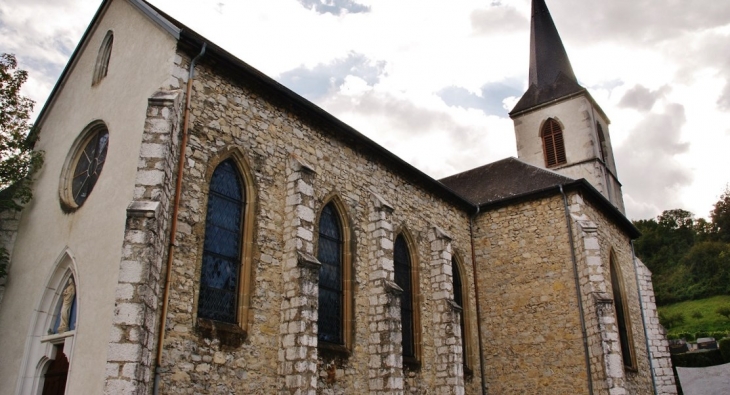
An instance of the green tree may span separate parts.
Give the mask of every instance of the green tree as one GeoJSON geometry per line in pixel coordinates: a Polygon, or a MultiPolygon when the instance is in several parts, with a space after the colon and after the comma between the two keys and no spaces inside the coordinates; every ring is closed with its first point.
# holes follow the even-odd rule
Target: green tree
{"type": "Polygon", "coordinates": [[[716,204],[715,203],[714,210],[710,213],[714,231],[719,241],[730,243],[730,186],[726,186],[725,190],[716,204]]]}
{"type": "MultiPolygon", "coordinates": [[[[33,174],[41,167],[43,159],[42,153],[33,150],[39,132],[31,127],[29,120],[34,104],[32,100],[20,94],[21,87],[27,79],[27,71],[17,69],[17,62],[15,56],[11,54],[1,54],[0,59],[0,211],[13,210],[20,210],[32,197],[31,182],[33,174]]],[[[0,277],[5,276],[8,254],[4,247],[0,246],[0,277]]]]}

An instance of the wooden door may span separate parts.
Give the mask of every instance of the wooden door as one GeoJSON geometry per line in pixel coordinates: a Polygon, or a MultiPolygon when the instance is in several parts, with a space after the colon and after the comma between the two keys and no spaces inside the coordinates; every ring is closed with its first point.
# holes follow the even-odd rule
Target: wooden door
{"type": "Polygon", "coordinates": [[[63,344],[57,346],[56,357],[50,364],[44,376],[44,383],[42,395],[64,395],[69,367],[69,363],[67,358],[63,351],[63,344]]]}

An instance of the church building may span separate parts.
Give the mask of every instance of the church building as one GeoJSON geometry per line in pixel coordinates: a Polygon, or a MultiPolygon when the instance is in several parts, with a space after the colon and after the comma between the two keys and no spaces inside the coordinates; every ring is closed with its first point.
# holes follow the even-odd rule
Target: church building
{"type": "Polygon", "coordinates": [[[532,0],[529,87],[510,114],[514,122],[518,155],[439,180],[433,179],[314,104],[270,78],[144,0],[103,0],[36,121],[45,162],[33,185],[34,199],[20,212],[0,212],[0,240],[10,252],[8,275],[0,285],[1,394],[634,394],[677,394],[667,341],[657,318],[650,272],[634,255],[632,242],[640,233],[626,217],[611,141],[609,118],[577,79],[544,0],[532,0]]]}

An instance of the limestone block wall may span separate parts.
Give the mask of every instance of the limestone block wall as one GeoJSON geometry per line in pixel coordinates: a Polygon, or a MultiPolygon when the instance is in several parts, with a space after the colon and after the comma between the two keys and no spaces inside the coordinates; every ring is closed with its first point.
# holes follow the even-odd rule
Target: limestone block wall
{"type": "Polygon", "coordinates": [[[151,391],[154,374],[154,361],[159,330],[159,308],[165,274],[164,265],[167,252],[171,200],[173,196],[179,141],[181,105],[183,93],[179,90],[158,92],[149,101],[135,186],[134,197],[127,210],[127,216],[118,283],[115,294],[115,308],[107,354],[105,385],[105,394],[145,394],[151,391]]]}
{"type": "MultiPolygon", "coordinates": [[[[393,208],[388,216],[392,229],[407,229],[415,246],[410,252],[419,273],[421,337],[419,367],[407,371],[402,385],[405,393],[425,393],[452,374],[451,383],[464,382],[465,393],[479,393],[480,383],[478,375],[464,375],[462,368],[438,363],[440,342],[449,342],[457,350],[457,331],[452,330],[453,339],[438,338],[435,323],[439,322],[445,301],[453,298],[453,289],[443,288],[444,300],[434,299],[432,271],[432,242],[428,234],[435,225],[451,236],[450,248],[465,264],[464,286],[473,294],[468,216],[455,205],[434,195],[415,181],[393,170],[393,165],[373,155],[368,147],[356,145],[319,124],[283,107],[281,103],[232,76],[216,74],[207,66],[205,56],[196,68],[191,115],[190,140],[186,154],[176,258],[174,262],[163,366],[162,387],[165,393],[275,393],[294,390],[302,382],[302,392],[333,394],[377,392],[379,383],[398,391],[401,359],[388,360],[394,349],[390,346],[381,349],[376,358],[385,358],[384,371],[372,370],[371,336],[383,336],[369,326],[374,318],[371,300],[392,291],[369,276],[376,257],[372,226],[388,226],[373,223],[372,193],[377,194],[393,208]],[[293,242],[290,212],[293,203],[290,184],[292,156],[298,158],[315,172],[309,181],[311,209],[317,216],[331,197],[337,196],[344,205],[352,241],[349,246],[354,272],[351,286],[353,294],[352,346],[347,354],[316,353],[316,386],[311,386],[304,365],[287,367],[286,353],[291,345],[282,328],[284,296],[290,286],[293,248],[306,250],[306,243],[293,242]],[[232,339],[222,332],[201,330],[197,317],[197,300],[207,199],[207,177],[213,164],[229,149],[239,149],[251,169],[256,189],[253,226],[251,304],[248,327],[244,336],[232,339]],[[285,376],[292,377],[284,390],[280,384],[285,376]]],[[[467,339],[473,350],[477,349],[476,322],[470,321],[472,337],[467,339]]],[[[477,354],[467,358],[473,372],[479,371],[477,354]]],[[[387,311],[399,314],[394,302],[387,311]]],[[[391,325],[393,317],[386,317],[384,325],[391,325]]],[[[475,311],[474,299],[469,299],[471,311],[475,311]]],[[[306,231],[297,235],[308,238],[306,231]]]]}
{"type": "Polygon", "coordinates": [[[549,393],[580,394],[588,392],[587,375],[575,283],[562,198],[558,195],[537,200],[516,203],[509,206],[490,209],[480,214],[475,223],[475,241],[481,309],[483,342],[488,392],[495,394],[549,393]]]}
{"type": "Polygon", "coordinates": [[[636,262],[639,272],[639,281],[642,301],[649,340],[649,345],[652,361],[652,367],[655,377],[657,394],[677,394],[677,389],[674,376],[668,342],[665,330],[659,321],[651,278],[651,273],[647,267],[636,257],[636,262]]]}
{"type": "Polygon", "coordinates": [[[594,374],[594,390],[598,392],[611,390],[611,394],[651,393],[653,389],[647,351],[634,263],[630,241],[626,233],[577,192],[568,196],[579,267],[579,271],[591,358],[592,369],[594,374]],[[635,357],[636,365],[635,369],[625,368],[621,359],[609,266],[612,252],[620,270],[621,280],[629,313],[628,318],[631,327],[630,340],[635,357]]]}

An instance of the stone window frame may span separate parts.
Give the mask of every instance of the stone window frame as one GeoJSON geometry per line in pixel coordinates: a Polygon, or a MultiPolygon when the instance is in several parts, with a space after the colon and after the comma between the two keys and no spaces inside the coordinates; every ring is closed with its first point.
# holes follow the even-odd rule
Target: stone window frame
{"type": "MultiPolygon", "coordinates": [[[[24,356],[20,366],[20,372],[15,393],[41,393],[44,383],[44,375],[50,364],[57,356],[58,346],[63,345],[63,352],[71,365],[73,363],[74,347],[83,309],[81,305],[80,291],[82,287],[74,254],[70,249],[66,248],[61,252],[47,278],[39,301],[33,315],[25,347],[24,356]],[[63,292],[70,279],[74,279],[77,309],[75,328],[59,334],[48,334],[57,319],[57,308],[63,297],[63,292]]],[[[66,389],[71,382],[67,381],[66,389]]]]}
{"type": "Polygon", "coordinates": [[[314,242],[315,248],[314,253],[317,257],[319,245],[319,225],[322,212],[325,207],[332,203],[338,216],[342,238],[342,276],[343,298],[342,328],[343,344],[336,344],[318,340],[318,350],[349,356],[353,349],[354,342],[355,322],[354,311],[355,307],[354,288],[355,277],[354,262],[354,252],[355,248],[352,222],[348,213],[347,207],[338,193],[330,193],[323,201],[317,212],[315,220],[314,242]]]}
{"type": "Polygon", "coordinates": [[[464,348],[462,354],[463,358],[464,372],[467,375],[472,375],[474,371],[474,351],[472,344],[472,312],[470,304],[470,286],[469,279],[464,262],[460,254],[454,252],[452,255],[452,279],[454,270],[458,271],[462,284],[462,296],[463,306],[461,306],[463,319],[462,334],[463,344],[464,348]],[[455,262],[456,267],[453,266],[455,262]]]}
{"type": "Polygon", "coordinates": [[[636,355],[633,337],[633,330],[630,315],[630,311],[623,274],[620,266],[617,260],[615,251],[612,248],[609,254],[609,271],[616,318],[616,323],[619,343],[622,355],[622,359],[624,366],[627,370],[634,371],[638,370],[636,355]],[[626,336],[622,336],[621,326],[625,327],[626,336]],[[627,351],[629,355],[626,355],[627,351]]]}
{"type": "Polygon", "coordinates": [[[210,183],[214,172],[221,163],[230,160],[235,164],[241,178],[244,194],[241,252],[241,263],[238,279],[237,305],[236,320],[235,324],[220,322],[204,318],[197,317],[197,313],[202,269],[202,262],[204,242],[205,219],[198,224],[203,234],[198,244],[198,264],[196,272],[196,280],[194,307],[195,305],[195,315],[198,326],[204,336],[213,330],[227,332],[239,333],[245,337],[248,333],[253,320],[251,320],[251,302],[253,295],[253,282],[254,278],[253,265],[255,222],[255,210],[257,199],[257,191],[252,169],[243,152],[237,148],[228,148],[208,163],[203,193],[205,197],[200,205],[206,209],[202,218],[207,218],[207,207],[210,183]]]}
{"type": "Polygon", "coordinates": [[[547,168],[556,167],[567,163],[567,155],[563,133],[564,127],[560,121],[556,118],[550,117],[544,121],[540,128],[540,136],[542,143],[545,165],[547,168]],[[549,154],[549,147],[552,147],[552,155],[549,154]]]}
{"type": "Polygon", "coordinates": [[[94,68],[92,82],[92,86],[96,86],[98,84],[107,76],[108,72],[113,43],[114,35],[112,30],[108,30],[103,40],[98,53],[94,68]]]}
{"type": "MultiPolygon", "coordinates": [[[[71,213],[77,210],[86,203],[88,197],[82,202],[79,205],[73,197],[73,178],[79,159],[89,143],[100,133],[105,131],[109,136],[109,140],[107,143],[107,150],[111,137],[111,132],[107,125],[103,120],[98,119],[89,123],[77,137],[74,141],[67,155],[62,168],[59,184],[59,195],[61,208],[66,213],[71,213]]],[[[99,179],[108,158],[109,152],[108,150],[104,165],[99,172],[99,179]]],[[[89,196],[96,185],[96,184],[89,191],[89,196]]]]}
{"type": "Polygon", "coordinates": [[[394,253],[395,251],[395,241],[400,235],[404,238],[410,258],[412,303],[413,317],[413,335],[414,357],[403,357],[404,364],[412,368],[419,368],[422,362],[422,344],[423,340],[422,335],[421,312],[421,301],[422,295],[420,289],[420,260],[418,257],[417,243],[410,232],[405,226],[401,226],[395,233],[394,244],[394,253]]]}

